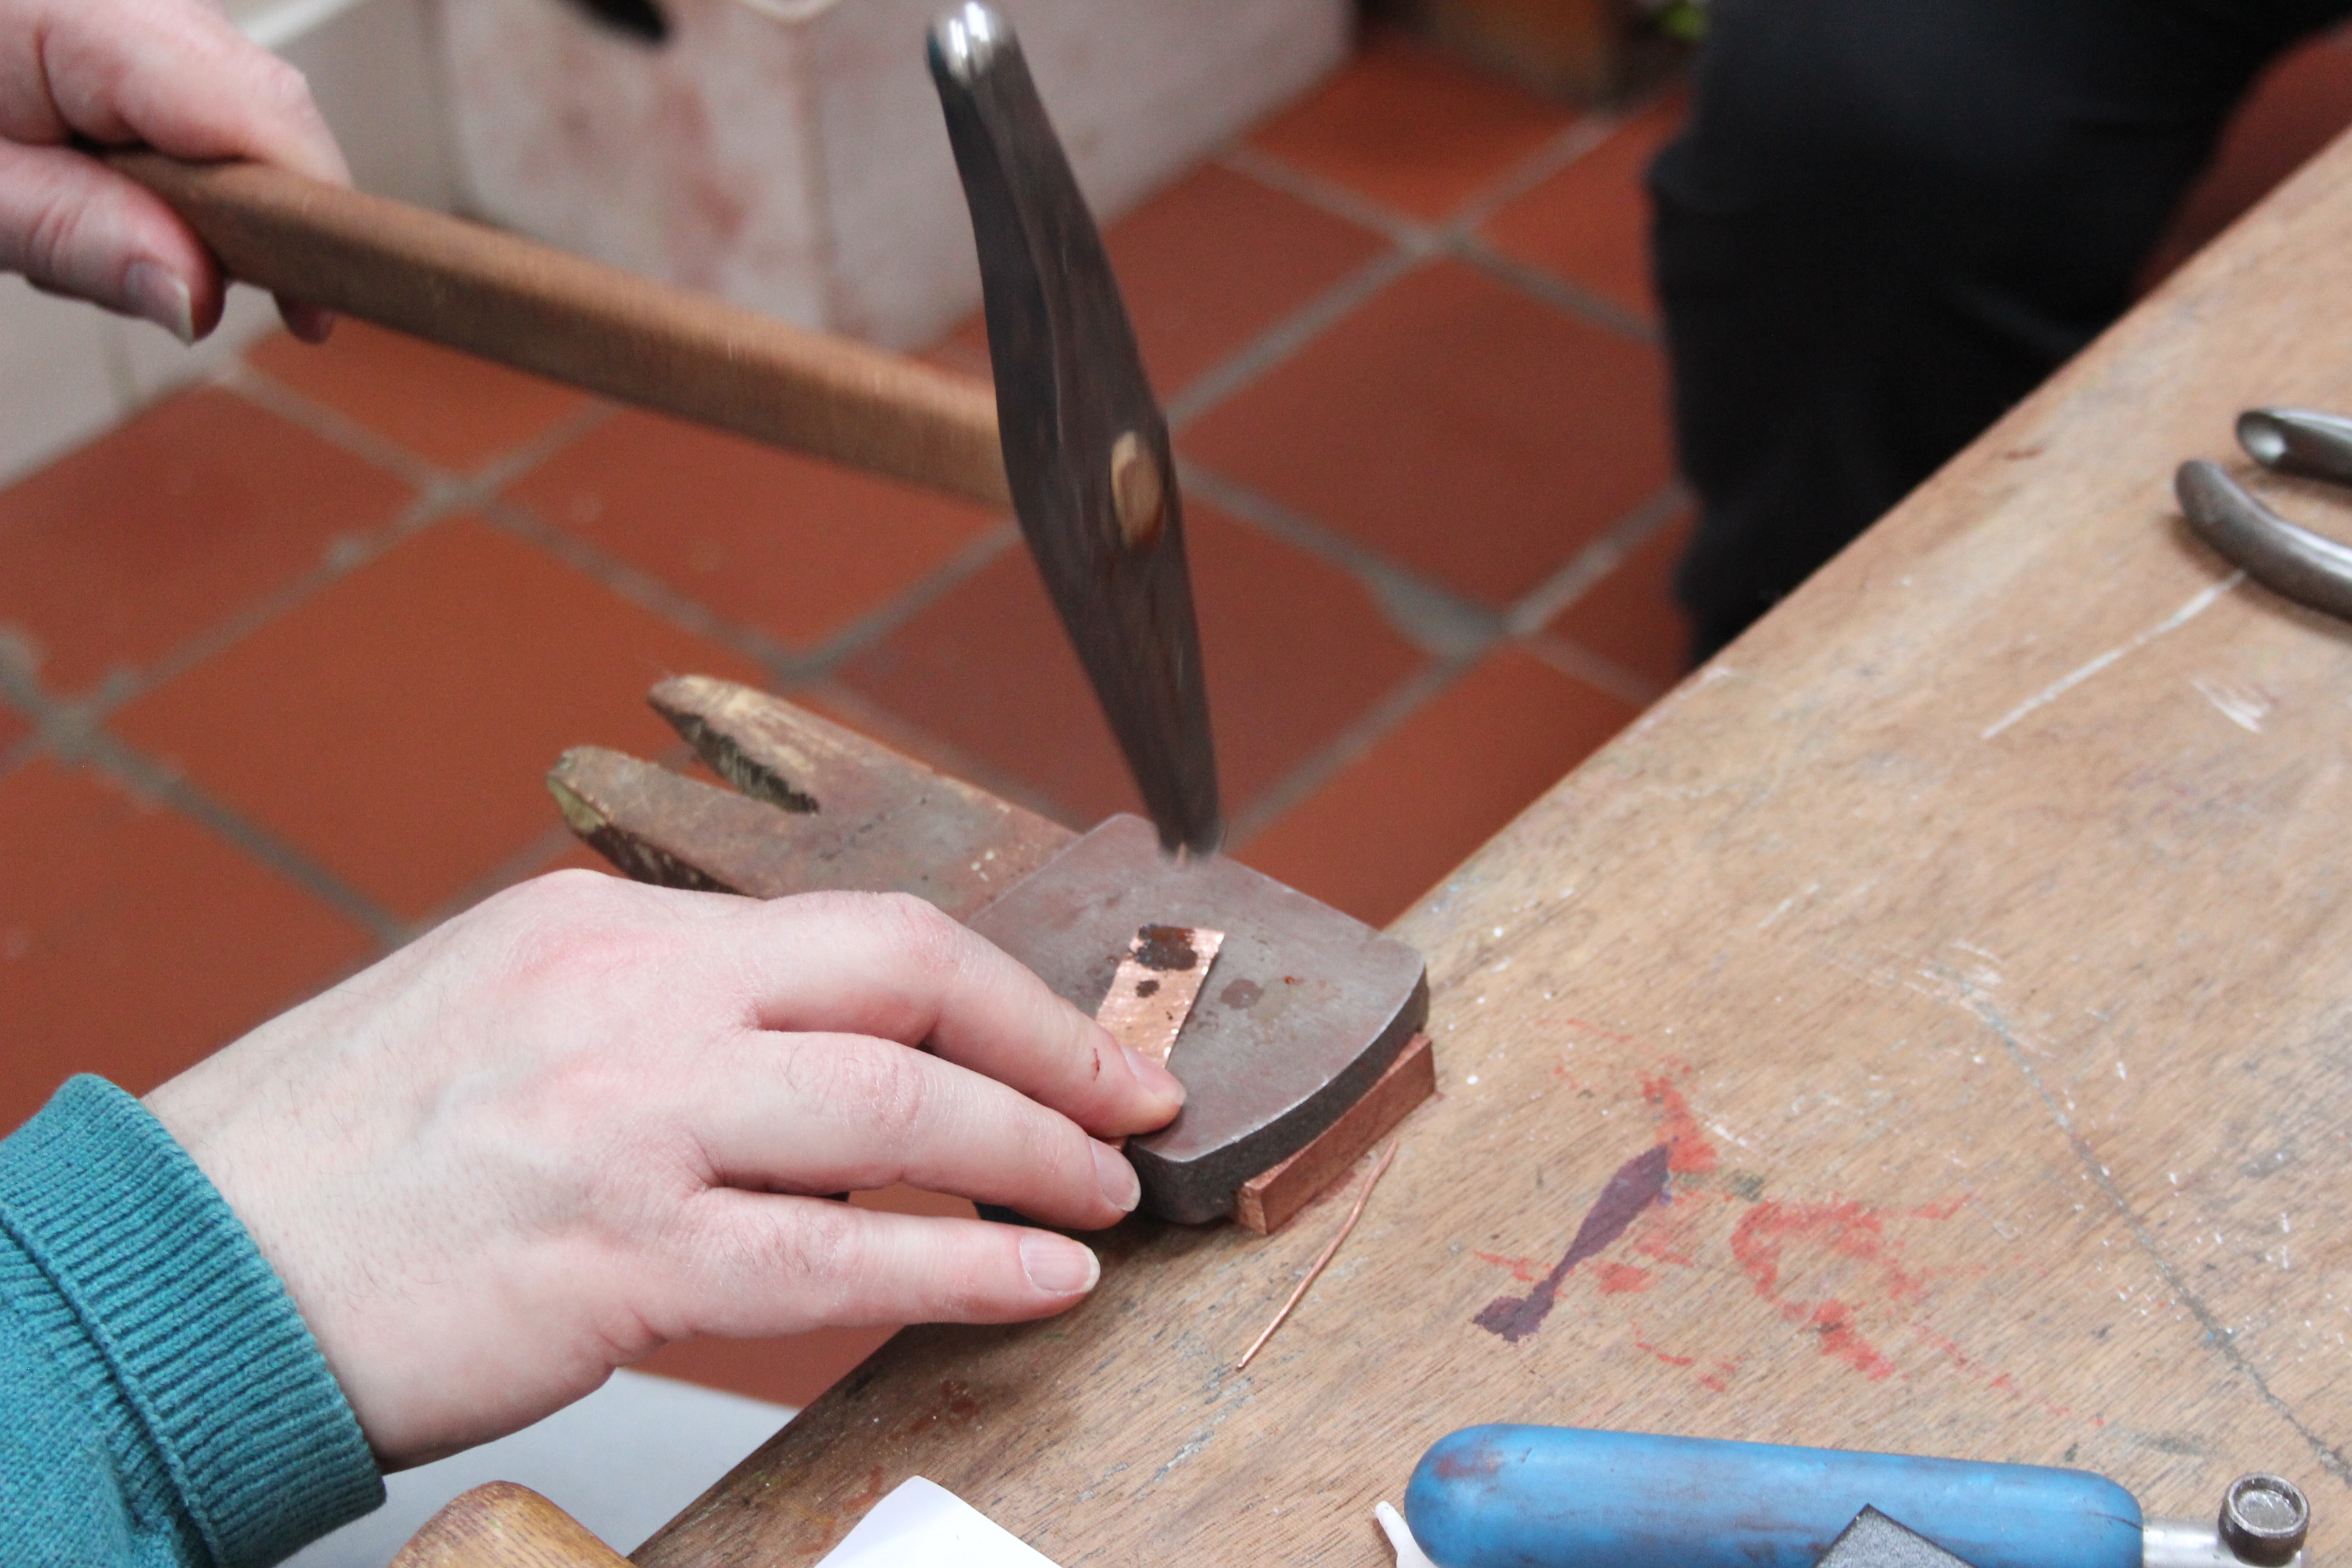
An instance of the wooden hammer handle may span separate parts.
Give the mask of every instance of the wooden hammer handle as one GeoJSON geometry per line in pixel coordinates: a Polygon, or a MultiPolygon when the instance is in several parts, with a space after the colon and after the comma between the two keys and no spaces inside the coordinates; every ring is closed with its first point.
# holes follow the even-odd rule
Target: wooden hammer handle
{"type": "Polygon", "coordinates": [[[109,154],[112,166],[161,196],[194,227],[235,278],[286,297],[353,316],[613,397],[862,468],[998,505],[1008,501],[992,395],[987,384],[845,338],[806,331],[701,294],[670,287],[489,227],[252,163],[185,163],[143,150],[109,154]]]}
{"type": "Polygon", "coordinates": [[[546,1498],[511,1482],[491,1482],[462,1493],[425,1523],[394,1559],[392,1568],[628,1568],[627,1562],[546,1498]]]}

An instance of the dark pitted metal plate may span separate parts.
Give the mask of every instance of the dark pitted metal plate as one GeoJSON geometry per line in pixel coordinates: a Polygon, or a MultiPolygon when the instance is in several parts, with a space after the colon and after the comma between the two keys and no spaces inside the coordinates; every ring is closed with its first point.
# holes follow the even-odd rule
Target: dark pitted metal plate
{"type": "Polygon", "coordinates": [[[1193,1224],[1228,1215],[1239,1185],[1303,1147],[1364,1093],[1427,1018],[1425,965],[1414,949],[1224,857],[1177,863],[1161,853],[1155,829],[1140,818],[1119,815],[1106,821],[972,917],[970,925],[1036,972],[1053,990],[1092,1016],[1141,925],[1213,927],[1225,932],[1223,945],[1166,1064],[1187,1088],[1187,1105],[1171,1125],[1127,1145],[1142,1184],[1141,1213],[1193,1224]]]}

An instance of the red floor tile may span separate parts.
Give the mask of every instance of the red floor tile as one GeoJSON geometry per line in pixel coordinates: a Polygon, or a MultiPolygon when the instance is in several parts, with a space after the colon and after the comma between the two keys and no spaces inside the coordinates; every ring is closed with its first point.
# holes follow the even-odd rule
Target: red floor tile
{"type": "Polygon", "coordinates": [[[1621,668],[1666,686],[1677,681],[1687,669],[1689,626],[1672,593],[1673,574],[1690,539],[1695,519],[1685,511],[1656,531],[1602,579],[1568,605],[1547,627],[1552,634],[1612,662],[1621,668]]]}
{"type": "Polygon", "coordinates": [[[1117,746],[1024,550],[1009,551],[835,673],[840,685],[982,763],[1037,791],[1071,826],[1086,826],[1111,813],[1144,809],[1117,746]]]}
{"type": "Polygon", "coordinates": [[[200,788],[275,834],[402,918],[423,918],[516,855],[557,820],[541,777],[565,747],[593,742],[648,754],[675,741],[643,702],[647,687],[668,673],[706,672],[756,683],[761,674],[734,654],[688,635],[530,546],[464,517],[436,525],[119,713],[114,726],[125,739],[183,770],[200,788]]]}
{"type": "Polygon", "coordinates": [[[1486,237],[1504,252],[1550,272],[1650,320],[1659,315],[1651,274],[1649,235],[1651,206],[1643,182],[1652,157],[1681,128],[1686,107],[1683,94],[1675,93],[1637,113],[1605,141],[1500,211],[1485,228],[1486,237]]]}
{"type": "Polygon", "coordinates": [[[103,780],[40,759],[0,780],[0,838],[8,845],[8,872],[0,878],[0,1131],[15,1127],[72,1072],[91,1071],[142,1093],[364,959],[373,946],[367,933],[176,813],[136,802],[103,780]]]}
{"type": "Polygon", "coordinates": [[[551,522],[602,548],[740,624],[758,627],[793,647],[818,645],[934,572],[996,523],[998,516],[979,505],[634,410],[604,422],[530,474],[509,494],[551,522]]]}
{"type": "Polygon", "coordinates": [[[1507,646],[1488,657],[1306,800],[1235,851],[1244,862],[1369,922],[1385,925],[1636,715],[1639,710],[1545,666],[1520,649],[1507,646]]]}
{"type": "Polygon", "coordinates": [[[1185,432],[1180,443],[1187,457],[1255,488],[1482,602],[1500,608],[1523,595],[1665,481],[1669,469],[1664,364],[1656,349],[1550,309],[1465,267],[1449,261],[1415,272],[1185,432]]]}
{"type": "Polygon", "coordinates": [[[1575,121],[1575,111],[1498,77],[1481,73],[1433,47],[1391,32],[1374,30],[1349,66],[1305,100],[1257,130],[1247,139],[1253,147],[1412,217],[1433,221],[1448,217],[1575,121]]]}
{"type": "Polygon", "coordinates": [[[13,745],[30,732],[32,727],[28,720],[8,709],[0,706],[0,753],[4,753],[13,745]]]}
{"type": "MultiPolygon", "coordinates": [[[[1229,811],[1237,811],[1329,742],[1421,664],[1419,653],[1387,624],[1352,579],[1323,562],[1195,502],[1185,515],[1223,787],[1229,811]]],[[[1087,825],[1112,812],[1140,809],[1135,787],[1024,552],[1011,552],[845,668],[838,677],[850,689],[1063,805],[1072,825],[1087,825]]]]}
{"type": "Polygon", "coordinates": [[[2146,287],[2151,287],[2205,245],[2352,123],[2352,32],[2339,29],[2310,39],[2272,64],[2233,115],[2212,161],[2183,201],[2141,275],[2146,287]]]}
{"type": "MultiPolygon", "coordinates": [[[[1381,237],[1213,163],[1203,165],[1113,224],[1104,237],[1154,389],[1163,400],[1380,254],[1387,244],[1381,237]]],[[[921,356],[943,368],[986,378],[991,367],[983,317],[977,310],[921,356]]]]}
{"type": "Polygon", "coordinates": [[[1339,737],[1425,662],[1424,657],[1387,622],[1357,582],[1328,563],[1202,506],[1188,511],[1212,712],[1229,812],[1240,810],[1339,737]]]}
{"type": "MultiPolygon", "coordinates": [[[[834,1329],[764,1340],[699,1340],[665,1347],[635,1368],[794,1407],[804,1407],[887,1340],[895,1331],[887,1328],[834,1329]]],[[[899,1213],[971,1218],[975,1213],[969,1203],[900,1186],[884,1192],[854,1194],[850,1201],[858,1206],[899,1213]]]]}
{"type": "Polygon", "coordinates": [[[13,625],[31,638],[39,656],[41,679],[60,695],[84,689],[117,666],[142,666],[319,566],[334,539],[386,526],[411,496],[405,487],[346,453],[229,394],[207,390],[172,399],[0,493],[0,626],[13,625]]]}
{"type": "Polygon", "coordinates": [[[592,400],[575,390],[355,320],[342,319],[326,345],[310,346],[280,332],[248,351],[247,360],[271,377],[334,409],[407,451],[444,468],[466,473],[523,445],[584,407],[592,400]]]}
{"type": "Polygon", "coordinates": [[[1105,237],[1153,384],[1161,396],[1170,396],[1290,312],[1318,297],[1387,248],[1383,238],[1213,163],[1200,168],[1114,225],[1105,237]]]}

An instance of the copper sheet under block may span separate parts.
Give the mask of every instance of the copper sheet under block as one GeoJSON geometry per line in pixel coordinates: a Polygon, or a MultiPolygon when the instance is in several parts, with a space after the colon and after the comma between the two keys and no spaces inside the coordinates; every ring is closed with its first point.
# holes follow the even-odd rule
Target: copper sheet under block
{"type": "Polygon", "coordinates": [[[1351,1167],[1369,1150],[1435,1091],[1433,1042],[1427,1034],[1415,1034],[1392,1064],[1357,1103],[1305,1148],[1243,1184],[1234,1194],[1234,1218],[1244,1227],[1263,1235],[1278,1230],[1351,1167]]]}

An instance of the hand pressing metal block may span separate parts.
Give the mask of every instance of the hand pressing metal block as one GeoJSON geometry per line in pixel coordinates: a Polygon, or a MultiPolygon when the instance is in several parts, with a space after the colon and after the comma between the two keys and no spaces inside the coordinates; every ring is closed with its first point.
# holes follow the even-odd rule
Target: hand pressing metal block
{"type": "Polygon", "coordinates": [[[1144,1185],[1142,1213],[1194,1224],[1230,1215],[1251,1230],[1276,1231],[1433,1091],[1423,960],[1412,948],[1229,859],[1166,857],[1150,824],[1117,816],[1083,837],[778,699],[709,677],[677,677],[654,689],[653,704],[735,790],[721,789],[622,754],[587,746],[565,753],[549,783],[572,829],[635,879],[772,898],[825,889],[918,893],[1034,967],[1058,993],[1089,1014],[1131,1012],[1134,1026],[1176,1023],[1167,1065],[1187,1086],[1191,1101],[1173,1125],[1129,1144],[1144,1185]],[[1201,983],[1189,1016],[1178,1021],[1139,991],[1152,976],[1201,983]],[[1137,939],[1146,926],[1193,932],[1180,942],[1137,939]],[[1122,962],[1134,967],[1126,998],[1111,995],[1122,962]],[[1207,932],[1223,933],[1219,952],[1205,952],[1207,932]],[[1194,968],[1181,969],[1177,945],[1190,946],[1194,968]]]}

